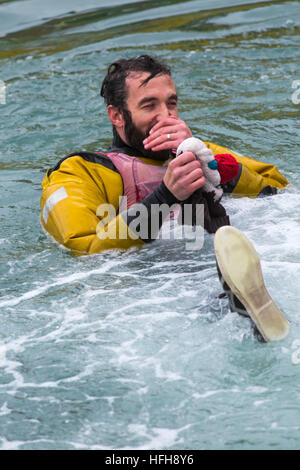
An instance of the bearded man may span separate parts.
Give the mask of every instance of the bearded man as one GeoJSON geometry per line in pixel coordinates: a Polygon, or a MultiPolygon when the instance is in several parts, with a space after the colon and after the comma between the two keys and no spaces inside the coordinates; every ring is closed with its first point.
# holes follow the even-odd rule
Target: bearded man
{"type": "MultiPolygon", "coordinates": [[[[136,58],[121,59],[109,66],[107,74],[102,84],[101,95],[105,100],[108,115],[113,127],[113,142],[105,153],[77,152],[65,157],[53,168],[48,171],[42,183],[43,191],[41,202],[41,223],[45,230],[59,243],[78,254],[93,254],[109,249],[125,249],[150,242],[156,238],[164,221],[172,212],[174,205],[180,205],[183,213],[187,202],[204,206],[204,228],[211,233],[215,233],[215,250],[218,274],[232,310],[251,317],[262,338],[266,341],[282,339],[288,333],[289,324],[268,293],[265,287],[257,254],[248,239],[240,231],[230,226],[229,218],[214,191],[210,193],[206,190],[205,168],[199,159],[196,151],[190,151],[187,145],[182,152],[178,151],[192,136],[190,128],[178,115],[178,98],[169,67],[147,54],[136,58]],[[168,209],[161,212],[161,206],[168,209]]],[[[283,188],[289,183],[275,166],[244,157],[212,143],[199,141],[213,156],[220,178],[221,191],[236,195],[253,197],[263,194],[275,194],[278,188],[283,188]]],[[[193,217],[189,224],[194,224],[193,217]]]]}
{"type": "MultiPolygon", "coordinates": [[[[202,166],[192,151],[186,151],[174,159],[177,149],[181,143],[193,135],[186,123],[178,117],[178,98],[169,67],[147,54],[136,58],[121,59],[109,66],[107,74],[102,84],[101,95],[105,100],[108,115],[113,127],[113,140],[109,149],[104,153],[78,152],[63,158],[54,168],[49,169],[42,183],[43,191],[41,202],[41,222],[44,229],[59,243],[76,253],[90,254],[113,248],[126,249],[135,245],[142,245],[155,239],[163,221],[168,215],[168,210],[159,218],[159,223],[152,223],[155,210],[163,205],[172,209],[176,203],[183,205],[187,201],[191,202],[193,198],[205,205],[204,227],[211,233],[221,226],[229,224],[229,219],[223,207],[201,190],[205,183],[202,166]],[[145,224],[148,230],[141,230],[140,223],[133,224],[138,215],[134,209],[139,202],[146,209],[145,224]]],[[[288,183],[274,166],[243,157],[213,143],[205,143],[215,155],[221,177],[221,185],[224,191],[238,195],[256,196],[260,194],[271,194],[288,183]]]]}

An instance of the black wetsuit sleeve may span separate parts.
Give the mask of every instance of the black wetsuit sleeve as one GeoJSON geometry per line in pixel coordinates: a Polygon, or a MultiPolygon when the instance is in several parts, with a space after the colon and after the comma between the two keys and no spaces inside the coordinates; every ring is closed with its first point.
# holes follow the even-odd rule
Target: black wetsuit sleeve
{"type": "Polygon", "coordinates": [[[127,224],[143,241],[147,243],[155,240],[164,221],[179,202],[175,196],[168,189],[163,181],[162,181],[158,187],[148,195],[139,203],[135,204],[121,215],[127,224]]]}

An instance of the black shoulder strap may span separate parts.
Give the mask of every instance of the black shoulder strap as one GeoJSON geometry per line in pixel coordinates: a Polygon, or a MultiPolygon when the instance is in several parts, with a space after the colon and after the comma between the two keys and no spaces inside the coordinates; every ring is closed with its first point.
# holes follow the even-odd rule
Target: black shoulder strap
{"type": "Polygon", "coordinates": [[[108,157],[104,154],[99,154],[94,152],[90,152],[80,151],[81,152],[76,152],[69,155],[68,155],[60,160],[53,168],[48,171],[48,176],[53,172],[59,169],[61,164],[67,159],[75,156],[79,156],[86,160],[86,161],[99,164],[119,173],[117,169],[109,157],[108,157]]]}

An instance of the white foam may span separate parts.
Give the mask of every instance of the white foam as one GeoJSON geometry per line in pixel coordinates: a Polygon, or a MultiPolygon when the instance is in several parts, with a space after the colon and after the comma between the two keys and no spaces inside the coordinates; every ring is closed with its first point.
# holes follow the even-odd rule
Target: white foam
{"type": "Polygon", "coordinates": [[[85,272],[78,272],[60,277],[56,281],[52,283],[47,284],[43,286],[40,286],[27,292],[19,297],[12,299],[0,301],[0,308],[8,306],[15,306],[24,301],[31,299],[40,295],[55,287],[73,283],[79,281],[86,279],[95,274],[102,274],[107,272],[116,265],[115,261],[114,260],[108,261],[101,265],[99,268],[85,272]]]}
{"type": "Polygon", "coordinates": [[[3,416],[11,413],[12,410],[8,408],[7,403],[8,402],[5,402],[0,409],[0,416],[3,416]]]}
{"type": "Polygon", "coordinates": [[[119,450],[128,450],[132,449],[136,450],[163,449],[169,449],[173,446],[182,442],[180,439],[180,433],[187,429],[189,429],[190,425],[187,425],[177,429],[163,428],[153,428],[150,433],[145,425],[137,424],[129,425],[129,430],[133,433],[137,434],[137,437],[143,437],[148,439],[146,443],[142,445],[138,446],[124,446],[119,450]]]}

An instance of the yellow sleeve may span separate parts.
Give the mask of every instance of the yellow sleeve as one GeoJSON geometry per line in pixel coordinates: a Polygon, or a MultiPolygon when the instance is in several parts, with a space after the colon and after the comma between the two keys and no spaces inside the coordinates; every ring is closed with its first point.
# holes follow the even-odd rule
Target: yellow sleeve
{"type": "Polygon", "coordinates": [[[91,254],[114,248],[125,249],[145,243],[133,234],[120,215],[117,215],[119,200],[123,193],[123,185],[121,177],[118,173],[100,164],[86,161],[81,156],[74,156],[63,160],[58,169],[52,172],[48,172],[42,183],[43,190],[41,200],[41,222],[43,227],[57,242],[76,253],[81,254],[91,254]],[[110,218],[107,217],[108,213],[100,209],[109,205],[110,218]]]}
{"type": "Polygon", "coordinates": [[[239,178],[232,192],[233,195],[240,196],[256,197],[258,195],[268,186],[273,188],[282,189],[286,187],[289,183],[289,182],[276,167],[275,165],[263,162],[244,156],[242,156],[234,152],[227,148],[209,142],[205,142],[208,147],[213,151],[214,155],[225,153],[228,153],[234,156],[241,165],[241,170],[239,178]]]}

